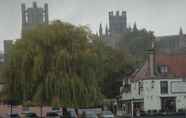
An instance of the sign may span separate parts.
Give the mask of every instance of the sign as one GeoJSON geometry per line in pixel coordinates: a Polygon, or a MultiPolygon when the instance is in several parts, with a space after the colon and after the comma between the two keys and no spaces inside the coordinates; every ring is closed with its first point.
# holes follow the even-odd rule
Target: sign
{"type": "Polygon", "coordinates": [[[176,82],[171,82],[171,92],[174,93],[186,93],[186,82],[184,81],[174,81],[176,82]]]}

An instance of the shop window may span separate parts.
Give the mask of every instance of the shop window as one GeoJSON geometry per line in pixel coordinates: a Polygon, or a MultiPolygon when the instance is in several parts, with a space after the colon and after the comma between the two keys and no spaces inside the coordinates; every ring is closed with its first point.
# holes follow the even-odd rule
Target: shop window
{"type": "Polygon", "coordinates": [[[168,82],[166,81],[161,81],[160,85],[161,89],[161,94],[168,94],[168,82]]]}

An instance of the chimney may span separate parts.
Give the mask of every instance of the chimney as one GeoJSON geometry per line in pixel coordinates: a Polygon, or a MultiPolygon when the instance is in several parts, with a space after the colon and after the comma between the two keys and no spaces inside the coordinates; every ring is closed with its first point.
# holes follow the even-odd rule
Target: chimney
{"type": "Polygon", "coordinates": [[[45,2],[44,7],[45,19],[45,23],[48,24],[49,22],[48,9],[48,4],[46,3],[45,2]]]}
{"type": "Polygon", "coordinates": [[[152,40],[152,47],[149,51],[149,67],[150,77],[154,77],[155,75],[155,43],[153,39],[152,40]]]}

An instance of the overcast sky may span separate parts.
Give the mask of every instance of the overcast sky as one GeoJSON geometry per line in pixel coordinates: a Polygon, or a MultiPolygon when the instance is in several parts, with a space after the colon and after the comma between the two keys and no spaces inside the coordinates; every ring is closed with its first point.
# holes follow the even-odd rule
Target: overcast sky
{"type": "MultiPolygon", "coordinates": [[[[104,27],[107,22],[108,24],[108,11],[112,11],[123,10],[127,11],[128,22],[128,26],[133,24],[136,20],[137,25],[141,28],[146,28],[146,29],[154,31],[156,35],[163,35],[176,34],[179,32],[179,28],[182,27],[186,34],[186,0],[34,0],[38,2],[38,6],[43,6],[44,2],[49,4],[49,16],[50,20],[58,19],[76,24],[88,25],[95,33],[98,28],[99,24],[102,23],[104,27]]],[[[26,6],[29,7],[32,5],[33,0],[0,0],[0,16],[1,14],[0,21],[0,51],[2,48],[3,40],[19,38],[21,29],[21,12],[20,3],[26,3],[26,6]]]]}

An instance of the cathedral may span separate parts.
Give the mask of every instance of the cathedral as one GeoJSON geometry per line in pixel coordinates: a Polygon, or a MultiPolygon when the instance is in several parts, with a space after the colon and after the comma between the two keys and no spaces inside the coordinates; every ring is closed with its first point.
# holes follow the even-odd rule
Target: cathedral
{"type": "Polygon", "coordinates": [[[107,24],[105,30],[105,35],[103,32],[103,28],[101,23],[99,29],[99,35],[100,39],[102,39],[107,45],[112,47],[113,48],[117,48],[118,46],[119,41],[122,37],[127,31],[128,30],[127,25],[127,16],[126,11],[122,11],[121,13],[118,11],[117,10],[115,14],[113,11],[110,11],[109,14],[109,28],[107,24]]]}
{"type": "Polygon", "coordinates": [[[21,5],[22,13],[22,32],[27,31],[31,29],[36,26],[40,25],[41,24],[48,24],[49,20],[48,15],[48,4],[46,3],[44,4],[44,8],[37,6],[37,3],[35,2],[33,2],[33,6],[29,8],[26,8],[26,5],[24,3],[21,5]]]}
{"type": "Polygon", "coordinates": [[[157,50],[162,53],[172,54],[175,53],[185,53],[186,51],[186,36],[183,32],[182,28],[180,28],[179,34],[175,35],[161,36],[156,38],[157,40],[156,39],[157,50]]]}

